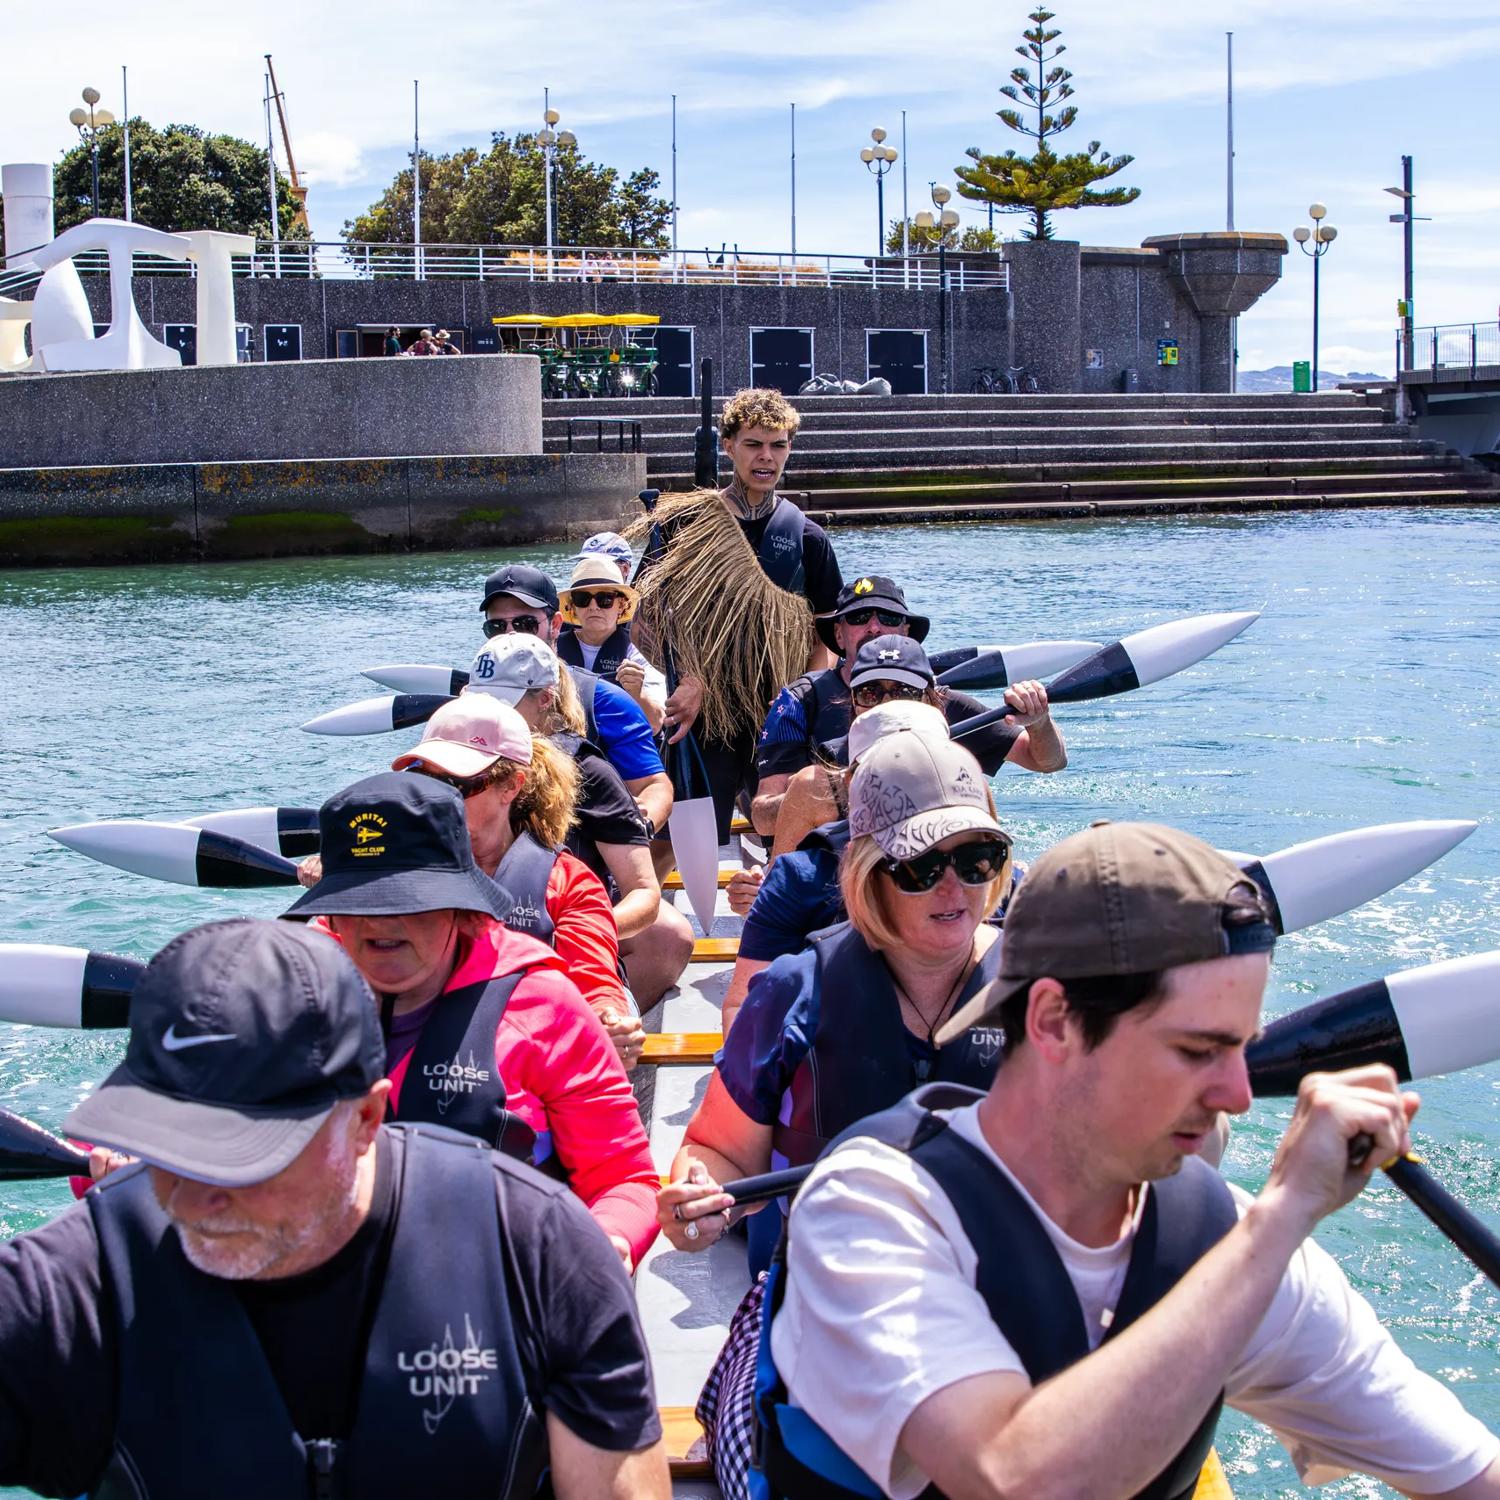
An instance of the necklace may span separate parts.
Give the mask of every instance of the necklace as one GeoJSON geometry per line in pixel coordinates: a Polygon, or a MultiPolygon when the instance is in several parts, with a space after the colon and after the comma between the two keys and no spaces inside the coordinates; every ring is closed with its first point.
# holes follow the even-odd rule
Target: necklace
{"type": "Polygon", "coordinates": [[[926,1042],[933,1046],[936,1031],[962,987],[970,972],[974,959],[974,948],[971,941],[971,948],[961,963],[957,977],[938,1009],[930,1021],[907,992],[895,974],[883,953],[882,959],[892,980],[899,1001],[904,1002],[926,1029],[926,1042]]]}

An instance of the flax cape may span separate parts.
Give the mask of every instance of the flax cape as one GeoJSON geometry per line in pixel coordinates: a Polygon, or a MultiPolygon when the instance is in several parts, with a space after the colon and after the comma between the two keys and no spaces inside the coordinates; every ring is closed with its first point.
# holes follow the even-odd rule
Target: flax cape
{"type": "Polygon", "coordinates": [[[632,628],[659,644],[668,643],[681,676],[696,676],[705,686],[698,727],[705,738],[730,744],[746,730],[758,732],[771,702],[783,686],[803,674],[814,642],[812,610],[803,596],[781,589],[767,577],[740,525],[714,489],[701,489],[661,498],[652,515],[633,524],[624,535],[633,542],[644,542],[657,526],[667,545],[660,560],[633,582],[641,594],[632,628]]]}

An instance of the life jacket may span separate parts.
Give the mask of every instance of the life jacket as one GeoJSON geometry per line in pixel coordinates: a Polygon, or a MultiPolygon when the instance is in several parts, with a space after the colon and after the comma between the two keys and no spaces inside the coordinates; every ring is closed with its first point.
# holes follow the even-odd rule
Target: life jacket
{"type": "Polygon", "coordinates": [[[520,980],[538,964],[559,962],[552,952],[524,941],[514,944],[513,968],[444,991],[410,1052],[390,1073],[394,1085],[387,1117],[406,1123],[431,1123],[473,1136],[492,1148],[554,1175],[563,1175],[549,1137],[541,1138],[523,1118],[506,1109],[507,1090],[496,1064],[496,1037],[508,1002],[520,980]]]}
{"type": "MultiPolygon", "coordinates": [[[[1002,1033],[998,1028],[974,1027],[939,1050],[929,1077],[921,1077],[910,1052],[894,981],[884,960],[847,921],[811,936],[814,955],[814,1004],[802,1023],[814,1031],[811,1047],[790,1081],[771,1139],[773,1152],[792,1166],[813,1162],[836,1135],[858,1120],[887,1108],[922,1083],[942,1081],[987,1089],[1001,1057],[1002,1033]]],[[[991,943],[953,1004],[956,1009],[999,973],[1000,943],[991,943]]]]}
{"type": "Polygon", "coordinates": [[[576,629],[568,629],[560,635],[556,643],[556,652],[560,659],[571,667],[588,671],[597,676],[615,682],[617,671],[627,658],[631,643],[630,624],[625,622],[619,624],[599,648],[592,667],[586,667],[581,642],[576,629]]]}
{"type": "Polygon", "coordinates": [[[472,1139],[429,1127],[397,1126],[383,1132],[396,1182],[396,1220],[362,1368],[349,1373],[358,1386],[352,1432],[346,1441],[296,1431],[245,1309],[227,1282],[193,1269],[143,1167],[113,1174],[87,1195],[117,1321],[119,1401],[111,1462],[92,1494],[96,1500],[191,1500],[210,1492],[219,1500],[399,1499],[416,1494],[474,1494],[476,1474],[492,1476],[485,1493],[530,1497],[546,1460],[545,1432],[518,1353],[525,1331],[514,1328],[504,1251],[508,1229],[497,1207],[496,1173],[514,1171],[472,1139]]]}
{"type": "Polygon", "coordinates": [[[595,747],[599,746],[600,740],[594,709],[594,698],[600,679],[599,674],[584,668],[580,665],[569,665],[583,710],[585,721],[585,738],[595,747]]]}
{"type": "Polygon", "coordinates": [[[756,550],[761,568],[772,582],[788,592],[801,593],[805,580],[803,547],[806,519],[802,511],[788,500],[777,496],[769,519],[756,550]]]}
{"type": "Polygon", "coordinates": [[[834,667],[807,674],[801,680],[810,685],[801,700],[804,725],[803,732],[804,764],[811,764],[820,758],[824,743],[847,735],[851,721],[852,709],[849,689],[842,676],[840,668],[834,667]]]}
{"type": "MultiPolygon", "coordinates": [[[[967,1106],[983,1096],[977,1090],[942,1084],[923,1088],[845,1133],[878,1139],[911,1155],[937,1182],[957,1214],[977,1256],[975,1283],[997,1328],[1016,1352],[1035,1386],[1090,1353],[1082,1312],[1065,1266],[1031,1207],[1004,1172],[933,1112],[967,1106]]],[[[756,1375],[756,1456],[750,1484],[753,1500],[845,1500],[883,1493],[803,1410],[790,1402],[771,1355],[771,1326],[784,1297],[786,1237],[782,1238],[766,1288],[756,1375]]],[[[1112,1338],[1155,1305],[1237,1222],[1235,1204],[1221,1176],[1199,1158],[1188,1157],[1176,1175],[1151,1183],[1134,1239],[1121,1295],[1105,1339],[1112,1338]]],[[[1204,1397],[1205,1414],[1189,1441],[1135,1500],[1190,1500],[1212,1445],[1224,1394],[1204,1397]]],[[[941,1500],[942,1492],[930,1484],[920,1500],[941,1500]]]]}
{"type": "Polygon", "coordinates": [[[524,932],[551,946],[555,928],[546,903],[548,885],[559,851],[546,848],[527,832],[522,832],[515,839],[500,862],[493,878],[502,888],[513,905],[499,916],[510,930],[524,932]]]}

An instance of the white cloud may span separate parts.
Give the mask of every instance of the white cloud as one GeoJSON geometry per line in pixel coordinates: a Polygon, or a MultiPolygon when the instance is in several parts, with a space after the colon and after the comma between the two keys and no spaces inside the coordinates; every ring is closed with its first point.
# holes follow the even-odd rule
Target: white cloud
{"type": "Polygon", "coordinates": [[[358,143],[345,135],[324,131],[313,131],[294,139],[294,149],[297,154],[299,174],[311,185],[348,186],[360,180],[365,170],[362,154],[358,143]]]}

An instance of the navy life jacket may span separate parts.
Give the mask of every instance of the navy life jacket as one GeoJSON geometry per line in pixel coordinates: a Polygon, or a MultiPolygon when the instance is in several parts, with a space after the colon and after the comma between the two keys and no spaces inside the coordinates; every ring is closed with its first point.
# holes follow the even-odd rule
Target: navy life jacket
{"type": "Polygon", "coordinates": [[[495,1062],[497,1032],[511,994],[533,964],[523,958],[517,969],[445,992],[439,999],[408,1057],[397,1107],[387,1116],[405,1123],[425,1122],[462,1132],[507,1155],[555,1175],[562,1174],[549,1139],[541,1139],[526,1121],[506,1108],[507,1090],[495,1062]]]}
{"type": "Polygon", "coordinates": [[[803,548],[806,519],[800,508],[778,495],[757,548],[757,555],[761,568],[772,582],[788,592],[799,593],[803,590],[805,579],[803,548]]]}
{"type": "Polygon", "coordinates": [[[529,1394],[503,1253],[508,1231],[497,1210],[496,1171],[513,1171],[472,1139],[428,1127],[387,1127],[382,1142],[396,1174],[396,1220],[362,1368],[349,1372],[359,1389],[349,1439],[297,1432],[244,1307],[226,1282],[193,1269],[143,1167],[114,1174],[88,1195],[117,1323],[119,1404],[111,1462],[92,1494],[96,1500],[190,1500],[211,1491],[217,1500],[398,1499],[413,1495],[473,1493],[476,1474],[492,1475],[490,1492],[515,1499],[533,1494],[547,1455],[541,1413],[529,1394]]]}
{"type": "MultiPolygon", "coordinates": [[[[974,1027],[939,1050],[929,1077],[920,1076],[909,1046],[894,982],[885,961],[847,921],[813,936],[816,996],[804,1024],[815,1028],[812,1046],[793,1076],[782,1102],[781,1119],[772,1129],[772,1147],[790,1166],[813,1162],[835,1136],[864,1117],[886,1109],[924,1082],[947,1082],[987,1089],[999,1062],[1003,1035],[998,1028],[974,1027]]],[[[969,977],[953,1008],[958,1008],[999,974],[1000,943],[992,943],[969,977]]]]}
{"type": "Polygon", "coordinates": [[[559,851],[546,848],[527,832],[522,832],[515,839],[498,866],[494,878],[513,903],[500,917],[508,928],[526,933],[551,947],[555,928],[546,904],[547,888],[559,851]]]}
{"type": "MultiPolygon", "coordinates": [[[[877,1139],[906,1152],[935,1179],[956,1212],[977,1256],[975,1283],[996,1325],[1020,1358],[1034,1386],[1090,1353],[1082,1311],[1064,1264],[1032,1209],[1005,1173],[933,1112],[970,1105],[982,1096],[977,1090],[932,1084],[844,1133],[877,1139]]],[[[883,1493],[802,1409],[791,1404],[770,1352],[770,1329],[784,1296],[785,1236],[766,1285],[756,1379],[756,1460],[750,1488],[754,1500],[845,1500],[883,1493]]],[[[1160,1301],[1238,1220],[1234,1201],[1221,1176],[1199,1158],[1188,1157],[1177,1175],[1152,1182],[1134,1239],[1122,1291],[1105,1339],[1112,1338],[1160,1301]]],[[[1223,1391],[1204,1398],[1205,1415],[1187,1443],[1135,1500],[1190,1500],[1210,1450],[1223,1400],[1223,1391]]],[[[941,1500],[942,1492],[930,1484],[920,1500],[941,1500]]]]}
{"type": "Polygon", "coordinates": [[[586,667],[581,642],[575,629],[566,629],[556,642],[556,652],[560,659],[572,668],[584,670],[613,682],[620,666],[626,661],[631,643],[630,624],[626,622],[618,625],[607,639],[601,644],[591,668],[586,667]]]}
{"type": "Polygon", "coordinates": [[[599,674],[577,665],[569,665],[568,669],[572,675],[583,710],[585,721],[585,737],[595,749],[601,744],[594,712],[594,699],[600,679],[599,674]]]}
{"type": "Polygon", "coordinates": [[[804,766],[828,757],[823,748],[826,743],[848,736],[852,713],[850,691],[838,666],[807,674],[801,679],[810,685],[802,699],[804,766]]]}

